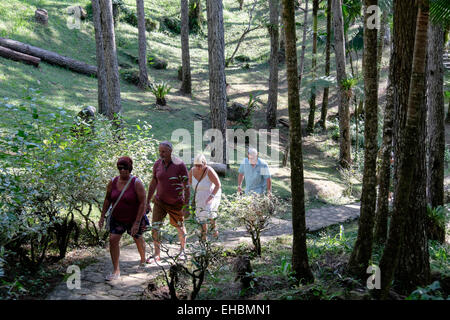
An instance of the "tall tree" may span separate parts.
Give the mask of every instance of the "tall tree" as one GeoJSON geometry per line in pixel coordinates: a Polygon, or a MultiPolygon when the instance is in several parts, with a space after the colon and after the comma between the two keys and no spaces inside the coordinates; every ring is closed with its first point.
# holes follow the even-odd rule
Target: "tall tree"
{"type": "Polygon", "coordinates": [[[121,112],[120,84],[119,79],[118,65],[116,47],[114,26],[112,12],[112,4],[111,0],[99,0],[101,16],[104,56],[105,62],[106,76],[108,96],[108,110],[107,117],[112,120],[116,118],[121,112]]]}
{"type": "Polygon", "coordinates": [[[428,110],[427,151],[428,156],[427,175],[427,188],[428,192],[427,196],[428,202],[432,207],[442,206],[444,203],[444,164],[445,142],[445,125],[444,120],[445,116],[444,95],[443,97],[444,87],[444,68],[443,64],[444,44],[444,31],[441,26],[431,23],[429,30],[428,61],[427,80],[427,88],[428,92],[427,97],[428,110]]]}
{"type": "MultiPolygon", "coordinates": [[[[418,133],[420,124],[421,110],[425,93],[425,71],[428,36],[429,0],[420,1],[414,38],[412,66],[406,114],[406,123],[399,142],[399,150],[396,154],[398,169],[394,208],[387,242],[380,262],[381,278],[381,289],[379,294],[381,298],[387,298],[393,277],[400,259],[400,255],[406,248],[401,245],[416,246],[416,243],[404,243],[402,239],[414,240],[414,237],[423,238],[423,235],[418,233],[410,234],[405,238],[407,223],[419,225],[421,221],[414,220],[418,215],[411,216],[409,205],[411,194],[413,190],[412,185],[415,170],[417,166],[416,154],[419,141],[418,133]]],[[[417,11],[409,2],[397,1],[394,5],[394,41],[400,37],[396,29],[411,13],[417,11]]],[[[407,258],[415,258],[407,261],[409,267],[407,271],[414,269],[413,263],[417,261],[417,257],[409,256],[407,258]]],[[[414,280],[410,277],[418,278],[408,273],[408,280],[414,280]]],[[[420,259],[425,258],[422,254],[420,259]]],[[[410,252],[414,250],[408,248],[410,252]]],[[[427,246],[426,242],[422,244],[427,246]]]]}
{"type": "Polygon", "coordinates": [[[269,91],[268,95],[267,112],[267,122],[268,128],[276,128],[277,116],[277,109],[278,87],[278,51],[279,41],[278,0],[269,0],[270,21],[269,28],[270,40],[271,44],[270,61],[269,91]]]}
{"type": "Polygon", "coordinates": [[[146,42],[146,38],[145,17],[144,4],[144,0],[136,0],[137,13],[138,23],[138,31],[139,53],[139,81],[138,86],[142,89],[148,89],[148,78],[147,65],[146,42]]]}
{"type": "Polygon", "coordinates": [[[332,4],[334,35],[334,42],[336,63],[337,83],[338,87],[339,103],[338,109],[340,134],[339,139],[340,146],[339,163],[341,167],[348,168],[351,163],[351,151],[350,132],[349,95],[345,85],[347,78],[346,69],[345,52],[344,29],[344,24],[342,10],[342,0],[334,0],[332,4]]]}
{"type": "Polygon", "coordinates": [[[305,0],[304,18],[303,23],[303,31],[301,51],[300,61],[299,74],[299,88],[301,88],[302,81],[304,70],[304,66],[306,47],[306,42],[307,38],[306,38],[308,26],[308,8],[309,0],[305,0]]]}
{"type": "Polygon", "coordinates": [[[296,279],[304,283],[312,282],[314,279],[311,271],[309,267],[306,243],[306,227],[305,216],[304,193],[303,159],[302,156],[302,136],[298,80],[295,19],[294,0],[283,0],[283,23],[285,28],[286,50],[286,59],[288,90],[288,107],[290,127],[290,150],[295,150],[295,152],[291,152],[290,160],[291,164],[291,182],[292,204],[293,242],[292,264],[296,279]]]}
{"type": "MultiPolygon", "coordinates": [[[[330,76],[330,63],[331,41],[331,25],[332,9],[331,5],[333,0],[327,0],[327,12],[326,10],[327,18],[327,28],[326,47],[325,70],[325,76],[330,76]]],[[[326,130],[326,121],[328,106],[329,90],[328,86],[324,88],[322,105],[321,112],[321,119],[320,123],[323,129],[326,130]]]]}
{"type": "Polygon", "coordinates": [[[278,59],[279,63],[284,63],[286,58],[285,53],[285,34],[284,30],[282,14],[283,14],[283,1],[279,1],[280,3],[280,11],[279,9],[280,19],[281,25],[279,30],[279,46],[278,59]]]}
{"type": "Polygon", "coordinates": [[[368,7],[378,5],[378,0],[364,0],[364,57],[363,64],[365,111],[365,127],[364,136],[365,140],[364,159],[364,170],[361,203],[361,209],[359,222],[358,235],[354,248],[349,261],[348,269],[353,273],[361,277],[365,275],[372,254],[373,228],[376,200],[376,162],[378,147],[377,142],[378,120],[378,79],[377,56],[377,29],[368,25],[369,14],[368,7]]]}
{"type": "Polygon", "coordinates": [[[317,51],[317,44],[318,22],[318,18],[319,0],[313,0],[313,9],[312,13],[313,21],[313,37],[312,60],[312,77],[313,85],[311,89],[311,94],[309,102],[310,106],[310,110],[308,120],[307,128],[307,132],[309,133],[313,132],[314,128],[315,113],[316,105],[316,88],[314,84],[316,80],[317,51]]]}
{"type": "Polygon", "coordinates": [[[106,71],[104,54],[103,39],[103,35],[100,9],[99,0],[92,0],[93,21],[94,25],[95,32],[96,46],[97,70],[98,90],[98,112],[106,116],[108,115],[108,96],[106,71]]]}
{"type": "Polygon", "coordinates": [[[218,0],[216,1],[207,1],[208,38],[209,68],[209,95],[212,127],[221,131],[223,139],[223,163],[226,163],[226,120],[227,116],[226,101],[225,59],[225,55],[224,50],[225,46],[224,35],[223,12],[223,5],[222,0],[218,0]]]}
{"type": "Polygon", "coordinates": [[[192,93],[191,74],[190,62],[189,43],[189,15],[188,0],[181,0],[181,35],[182,57],[182,84],[180,90],[182,92],[189,95],[192,93]]]}

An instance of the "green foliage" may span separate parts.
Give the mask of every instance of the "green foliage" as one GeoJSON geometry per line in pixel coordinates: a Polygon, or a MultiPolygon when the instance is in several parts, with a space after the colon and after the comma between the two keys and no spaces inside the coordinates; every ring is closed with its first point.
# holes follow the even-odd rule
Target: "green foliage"
{"type": "Polygon", "coordinates": [[[341,86],[344,90],[349,91],[354,87],[357,85],[358,81],[356,78],[348,78],[341,81],[341,86]]]}
{"type": "Polygon", "coordinates": [[[92,215],[93,211],[100,212],[108,181],[117,174],[115,162],[119,156],[128,155],[136,162],[133,174],[138,176],[144,181],[150,181],[149,171],[156,157],[156,144],[150,133],[151,126],[146,123],[137,123],[135,130],[117,129],[116,125],[98,114],[93,122],[86,122],[60,108],[55,112],[44,112],[47,102],[38,90],[30,88],[27,95],[17,105],[0,101],[0,111],[10,119],[11,126],[0,130],[0,247],[4,247],[7,252],[14,252],[15,256],[10,258],[35,271],[47,257],[48,250],[59,251],[59,259],[64,257],[68,246],[79,244],[79,234],[84,233],[83,244],[100,244],[105,237],[105,233],[96,227],[97,218],[92,215]]]}
{"type": "MultiPolygon", "coordinates": [[[[419,287],[409,295],[406,299],[407,300],[444,300],[442,291],[439,281],[436,281],[424,288],[420,287],[419,287]]],[[[450,301],[450,297],[446,299],[450,301]]]]}
{"type": "Polygon", "coordinates": [[[450,5],[448,1],[449,0],[431,0],[430,3],[430,17],[432,22],[442,25],[444,28],[448,28],[450,25],[450,5]]]}
{"type": "Polygon", "coordinates": [[[166,105],[166,101],[165,97],[170,91],[172,89],[169,84],[163,81],[163,82],[158,83],[155,85],[151,85],[151,91],[155,96],[157,100],[157,104],[162,105],[162,106],[166,105]]]}
{"type": "Polygon", "coordinates": [[[441,206],[434,208],[428,205],[427,208],[427,213],[429,217],[437,223],[437,224],[442,226],[445,225],[448,220],[449,220],[450,216],[447,209],[445,207],[441,206]]]}
{"type": "Polygon", "coordinates": [[[162,31],[166,30],[174,34],[178,34],[177,35],[181,33],[181,22],[178,18],[172,17],[168,17],[166,16],[161,19],[160,27],[162,31]]]}

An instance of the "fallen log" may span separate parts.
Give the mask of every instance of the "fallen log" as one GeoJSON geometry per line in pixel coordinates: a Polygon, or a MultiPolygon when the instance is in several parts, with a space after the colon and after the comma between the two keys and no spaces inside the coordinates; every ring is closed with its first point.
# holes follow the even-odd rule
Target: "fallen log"
{"type": "Polygon", "coordinates": [[[5,47],[0,46],[0,56],[6,58],[16,61],[24,62],[24,63],[32,65],[36,67],[38,67],[41,60],[41,59],[36,57],[25,54],[9,49],[5,47]]]}
{"type": "Polygon", "coordinates": [[[63,56],[53,52],[36,47],[17,41],[0,37],[0,46],[29,55],[37,57],[48,63],[60,66],[68,69],[78,73],[85,74],[91,76],[97,76],[97,67],[63,56]]]}

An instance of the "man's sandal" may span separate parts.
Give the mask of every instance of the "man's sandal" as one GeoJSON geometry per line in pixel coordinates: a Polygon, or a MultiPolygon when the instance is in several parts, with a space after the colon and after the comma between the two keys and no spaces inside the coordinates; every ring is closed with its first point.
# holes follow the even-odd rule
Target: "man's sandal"
{"type": "Polygon", "coordinates": [[[107,281],[111,281],[118,280],[120,278],[120,274],[121,273],[117,274],[110,273],[109,275],[105,277],[106,282],[107,281]]]}

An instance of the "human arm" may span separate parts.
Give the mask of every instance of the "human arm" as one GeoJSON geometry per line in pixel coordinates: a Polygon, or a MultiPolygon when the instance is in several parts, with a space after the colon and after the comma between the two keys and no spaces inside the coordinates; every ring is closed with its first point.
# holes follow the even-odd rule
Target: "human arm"
{"type": "Polygon", "coordinates": [[[105,215],[109,207],[110,207],[111,201],[112,184],[112,180],[108,182],[106,194],[103,205],[100,219],[98,223],[99,228],[102,229],[104,222],[105,215]]]}
{"type": "Polygon", "coordinates": [[[215,186],[215,187],[212,192],[209,196],[206,201],[206,203],[210,203],[221,187],[221,183],[217,174],[213,169],[208,168],[207,171],[208,177],[210,180],[215,186]]]}
{"type": "Polygon", "coordinates": [[[149,186],[149,188],[146,200],[146,208],[148,211],[152,211],[151,210],[150,202],[156,189],[157,185],[157,180],[154,173],[153,172],[153,176],[149,186]]]}
{"type": "Polygon", "coordinates": [[[268,177],[266,181],[267,185],[267,191],[270,196],[271,194],[271,188],[272,190],[271,183],[271,179],[269,176],[269,179],[268,177]]]}
{"type": "Polygon", "coordinates": [[[239,172],[238,179],[238,193],[241,193],[242,191],[242,187],[241,189],[242,182],[244,179],[244,174],[240,173],[239,172]]]}
{"type": "Polygon", "coordinates": [[[137,214],[136,219],[131,229],[131,235],[134,236],[139,230],[140,223],[145,213],[146,204],[146,200],[145,189],[144,184],[138,179],[136,179],[135,186],[136,193],[138,198],[139,205],[137,214]]]}

